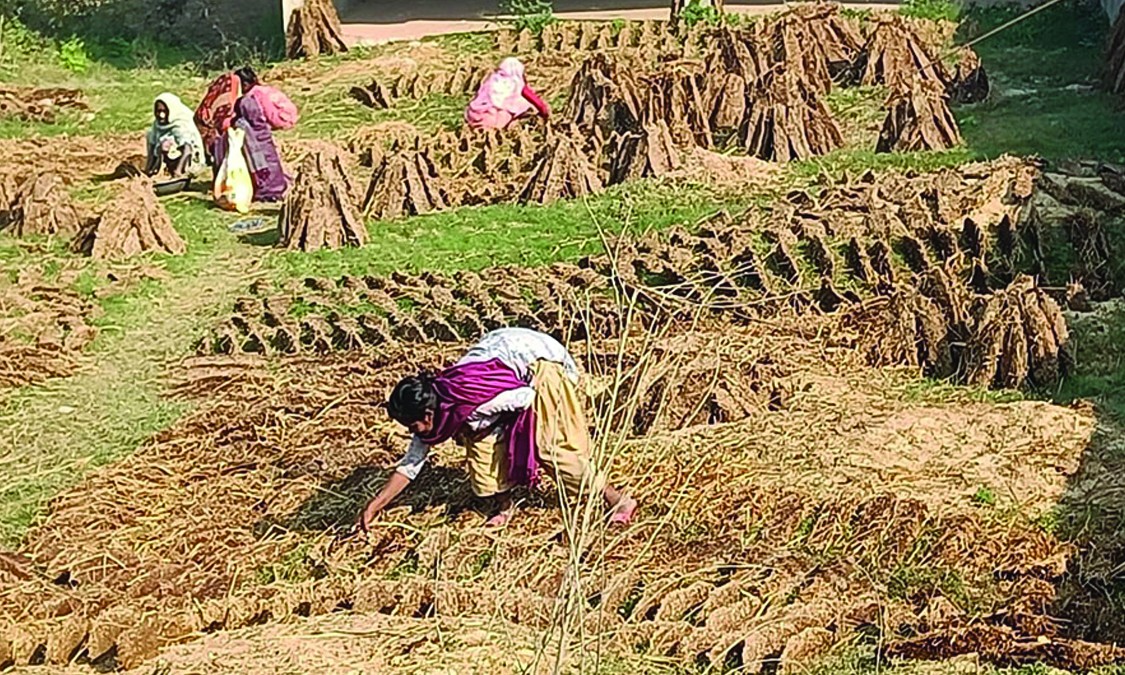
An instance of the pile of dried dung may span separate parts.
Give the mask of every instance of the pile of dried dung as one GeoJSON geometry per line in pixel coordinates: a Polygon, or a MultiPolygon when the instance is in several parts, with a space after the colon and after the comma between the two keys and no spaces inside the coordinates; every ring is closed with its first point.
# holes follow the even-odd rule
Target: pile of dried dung
{"type": "Polygon", "coordinates": [[[679,155],[665,121],[658,121],[644,125],[640,132],[629,132],[617,133],[611,138],[606,150],[610,158],[609,184],[615,184],[647,177],[662,176],[676,170],[680,165],[679,155]]]}
{"type": "Polygon", "coordinates": [[[996,616],[989,622],[975,622],[966,626],[959,621],[943,626],[936,626],[925,634],[896,641],[888,646],[887,655],[904,659],[923,660],[940,660],[951,659],[966,654],[973,654],[989,662],[1011,667],[1040,664],[1057,668],[1085,672],[1125,662],[1125,648],[1058,636],[1057,629],[1046,631],[1023,631],[1006,624],[1011,618],[996,616]]]}
{"type": "Polygon", "coordinates": [[[413,147],[394,150],[383,158],[373,175],[367,189],[362,208],[365,215],[381,220],[409,215],[417,215],[447,208],[448,202],[439,174],[427,150],[417,142],[413,147]]]}
{"type": "Polygon", "coordinates": [[[951,336],[942,310],[937,303],[923,294],[912,284],[903,284],[884,296],[879,296],[846,312],[840,322],[845,330],[853,331],[868,363],[872,365],[903,365],[913,367],[931,377],[948,377],[953,372],[953,362],[950,350],[951,336]]]}
{"type": "Polygon", "coordinates": [[[296,180],[285,201],[280,214],[281,232],[281,245],[291,250],[315,251],[323,248],[336,249],[345,246],[362,246],[368,242],[368,236],[356,191],[346,170],[343,152],[332,146],[322,145],[309,154],[301,163],[296,180]]]}
{"type": "Polygon", "coordinates": [[[716,31],[713,39],[714,43],[705,60],[706,77],[704,98],[710,109],[709,123],[713,131],[733,132],[737,130],[744,120],[750,104],[749,97],[750,88],[768,68],[768,56],[757,40],[756,33],[721,28],[716,31]]]}
{"type": "Polygon", "coordinates": [[[564,340],[592,335],[613,336],[613,309],[605,280],[593,271],[559,263],[544,271],[507,267],[485,269],[481,274],[466,272],[452,278],[431,273],[416,276],[311,278],[276,289],[251,288],[251,295],[237,299],[234,313],[196,346],[200,355],[249,353],[286,354],[391,348],[395,346],[468,341],[498,327],[515,326],[544,331],[564,340]],[[511,292],[512,283],[519,283],[519,293],[511,292]],[[302,308],[298,317],[290,310],[295,307],[302,308]]]}
{"type": "MultiPolygon", "coordinates": [[[[63,179],[55,172],[44,172],[29,177],[19,184],[7,208],[6,215],[0,216],[0,227],[6,226],[15,236],[70,234],[77,232],[80,226],[80,217],[63,179]]],[[[9,192],[12,184],[6,181],[7,185],[0,192],[9,192]]]]}
{"type": "Polygon", "coordinates": [[[72,243],[72,250],[99,259],[115,259],[126,258],[149,252],[157,252],[178,255],[185,253],[186,244],[176,231],[167,212],[155,195],[151,179],[142,176],[130,179],[99,216],[84,227],[72,243]]]}
{"type": "Polygon", "coordinates": [[[564,21],[548,25],[538,35],[527,29],[520,31],[504,29],[495,32],[494,44],[499,53],[527,55],[534,52],[568,55],[576,53],[613,51],[650,54],[669,53],[678,54],[696,49],[708,39],[708,27],[702,24],[677,32],[668,30],[669,24],[664,21],[626,21],[618,24],[564,21]]]}
{"type": "Polygon", "coordinates": [[[562,132],[554,133],[554,138],[549,138],[538,156],[532,173],[519,198],[520,203],[549,203],[557,200],[583,196],[601,191],[603,187],[602,180],[583,151],[579,140],[573,135],[562,132]]]}
{"type": "Polygon", "coordinates": [[[635,130],[640,127],[646,109],[635,82],[628,69],[604,54],[597,53],[585,60],[571,82],[570,95],[561,117],[568,123],[585,133],[592,134],[601,139],[608,139],[612,133],[629,130],[635,130]]]}
{"type": "Polygon", "coordinates": [[[1107,90],[1114,93],[1120,93],[1125,92],[1125,12],[1120,12],[1113,26],[1107,49],[1107,56],[1106,71],[1104,77],[1104,84],[1107,90]]]}
{"type": "MultiPolygon", "coordinates": [[[[591,379],[613,378],[620,365],[638,385],[595,397],[616,409],[595,411],[597,421],[632,413],[644,437],[624,440],[611,469],[645,505],[691,480],[693,487],[669,503],[665,529],[623,528],[610,537],[590,536],[579,559],[584,588],[573,614],[589,632],[623,645],[642,644],[681,663],[705,662],[784,663],[791,669],[869,630],[884,642],[929,633],[942,617],[967,623],[978,620],[934,595],[931,583],[901,580],[901,569],[920,557],[949,565],[959,578],[959,598],[1004,612],[1028,597],[1027,583],[1058,578],[1073,548],[1031,523],[1006,521],[971,504],[966,486],[1001,485],[1031,512],[1050,507],[1078,464],[1095,421],[1083,412],[1027,401],[1001,407],[981,402],[907,402],[887,388],[891,373],[872,378],[845,350],[825,349],[814,316],[809,323],[695,326],[681,337],[655,334],[571,345],[591,379]],[[803,392],[774,414],[770,391],[793,373],[803,392]],[[724,462],[705,462],[693,451],[710,447],[724,462]],[[831,565],[814,552],[833,551],[831,565]],[[664,433],[684,420],[694,425],[664,433]]],[[[335,540],[379,482],[404,449],[399,428],[378,404],[402,374],[447,363],[461,354],[465,344],[385,349],[349,357],[321,358],[219,371],[211,358],[199,380],[236,379],[135,454],[94,474],[57,498],[18,552],[47,574],[0,588],[0,659],[62,661],[84,646],[93,660],[115,650],[122,667],[136,667],[167,645],[197,634],[329,613],[344,605],[362,613],[412,616],[435,605],[449,616],[500,617],[534,629],[551,627],[569,560],[541,553],[560,521],[550,497],[536,492],[504,532],[481,533],[458,457],[439,452],[402,498],[407,512],[388,512],[368,539],[335,540]]]]}
{"type": "Polygon", "coordinates": [[[978,103],[987,99],[990,92],[990,84],[986,73],[978,55],[969,46],[959,50],[959,60],[948,87],[949,98],[958,103],[967,104],[978,103]]]}
{"type": "Polygon", "coordinates": [[[891,94],[886,105],[888,111],[876,145],[876,152],[908,152],[926,150],[945,150],[961,144],[961,136],[955,119],[948,106],[945,88],[934,81],[916,80],[891,94]]]}
{"type": "Polygon", "coordinates": [[[902,17],[895,15],[876,16],[875,24],[856,64],[859,73],[858,80],[865,85],[884,85],[894,88],[907,86],[919,79],[936,81],[944,87],[949,79],[944,67],[916,33],[911,24],[902,17]]]}
{"type": "Polygon", "coordinates": [[[761,28],[759,42],[768,52],[773,63],[784,63],[788,69],[801,73],[802,78],[818,91],[826,92],[831,88],[832,80],[846,77],[863,46],[863,39],[857,23],[840,15],[838,5],[826,3],[807,3],[787,12],[761,28]]]}
{"type": "Polygon", "coordinates": [[[976,318],[972,336],[967,346],[967,365],[966,382],[991,387],[1018,388],[1029,382],[1034,385],[1051,385],[1062,375],[1068,358],[1065,351],[1068,338],[1066,323],[1059,306],[1029,276],[1017,277],[1006,289],[989,295],[976,318]]]}
{"type": "Polygon", "coordinates": [[[94,339],[98,330],[90,323],[100,310],[95,302],[78,294],[72,287],[78,272],[66,268],[53,279],[46,278],[41,269],[25,265],[13,280],[0,277],[0,389],[17,387],[71,374],[77,366],[75,355],[94,339]]]}
{"type": "Polygon", "coordinates": [[[710,126],[711,110],[705,96],[705,73],[699,65],[671,63],[663,66],[651,74],[638,78],[644,102],[642,125],[650,125],[656,122],[663,122],[668,128],[675,143],[683,147],[698,146],[708,148],[714,146],[710,126]]]}
{"type": "Polygon", "coordinates": [[[408,99],[419,99],[436,94],[451,96],[459,96],[473,92],[490,72],[490,67],[481,65],[477,66],[461,66],[455,71],[418,72],[414,71],[400,75],[388,83],[374,80],[369,85],[353,87],[350,91],[351,96],[366,106],[378,109],[390,108],[395,100],[408,99]]]}
{"type": "Polygon", "coordinates": [[[754,88],[754,97],[747,120],[742,129],[740,142],[748,154],[764,159],[785,162],[825,154],[841,146],[843,141],[839,128],[822,98],[813,87],[796,72],[782,69],[773,71],[759,79],[754,88]]]}
{"type": "Polygon", "coordinates": [[[50,124],[56,123],[59,112],[65,109],[80,110],[90,110],[83,91],[71,89],[49,88],[0,87],[0,119],[13,118],[28,122],[40,122],[50,124]]]}
{"type": "Polygon", "coordinates": [[[323,54],[329,55],[346,52],[347,46],[343,38],[341,25],[335,6],[331,0],[306,0],[291,14],[287,38],[287,54],[289,58],[313,57],[323,54]]]}

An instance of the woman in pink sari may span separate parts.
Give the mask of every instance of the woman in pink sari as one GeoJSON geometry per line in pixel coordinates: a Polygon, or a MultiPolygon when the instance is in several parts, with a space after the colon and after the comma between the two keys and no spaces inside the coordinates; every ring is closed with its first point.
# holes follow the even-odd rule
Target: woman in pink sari
{"type": "Polygon", "coordinates": [[[510,57],[503,60],[498,69],[486,78],[466,110],[464,118],[470,127],[476,129],[505,129],[516,119],[535,113],[546,119],[550,114],[550,107],[526,84],[524,66],[516,57],[510,57]]]}

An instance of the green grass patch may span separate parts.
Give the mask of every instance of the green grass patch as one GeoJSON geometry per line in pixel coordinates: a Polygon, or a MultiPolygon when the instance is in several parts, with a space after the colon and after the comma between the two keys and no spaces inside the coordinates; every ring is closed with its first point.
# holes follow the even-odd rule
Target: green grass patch
{"type": "MultiPolygon", "coordinates": [[[[1125,137],[1120,132],[1125,119],[1115,98],[1096,89],[1103,64],[1103,50],[1108,27],[1100,7],[1095,3],[1070,0],[1051,7],[975,45],[992,83],[992,95],[982,104],[954,108],[967,146],[975,156],[994,157],[1004,153],[1041,155],[1046,158],[1094,158],[1115,161],[1125,160],[1125,137]]],[[[957,40],[961,44],[1007,22],[1025,10],[1015,6],[970,9],[957,40]]]]}
{"type": "Polygon", "coordinates": [[[1024,395],[1016,390],[997,390],[980,387],[972,387],[953,384],[948,380],[940,380],[929,378],[922,378],[908,382],[900,391],[901,401],[931,405],[941,405],[965,403],[983,403],[1002,404],[1024,400],[1024,395]]]}
{"type": "Polygon", "coordinates": [[[982,486],[977,489],[972,498],[972,502],[975,504],[985,506],[996,506],[996,496],[992,489],[985,486],[982,486]]]}
{"type": "Polygon", "coordinates": [[[895,169],[928,172],[965,163],[972,158],[970,151],[964,148],[956,148],[951,150],[904,153],[877,153],[871,150],[841,149],[823,156],[790,163],[785,168],[792,178],[808,181],[823,177],[836,179],[845,175],[854,176],[869,170],[880,171],[895,169]]]}
{"type": "MultiPolygon", "coordinates": [[[[266,263],[277,277],[329,276],[383,274],[398,270],[410,272],[476,270],[498,265],[540,266],[559,261],[572,261],[604,250],[598,228],[611,235],[625,231],[642,232],[696,220],[719,209],[712,192],[701,188],[678,187],[650,181],[621,186],[584,199],[562,201],[546,206],[526,206],[511,204],[466,208],[401,220],[369,223],[370,243],[364,247],[307,254],[282,252],[269,257],[266,263]]],[[[736,209],[741,203],[736,197],[729,204],[736,209]]]]}

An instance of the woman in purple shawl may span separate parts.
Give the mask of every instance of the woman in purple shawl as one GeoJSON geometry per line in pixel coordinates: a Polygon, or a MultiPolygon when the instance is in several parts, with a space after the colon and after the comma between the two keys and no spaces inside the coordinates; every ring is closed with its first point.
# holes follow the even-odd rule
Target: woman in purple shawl
{"type": "Polygon", "coordinates": [[[235,104],[235,125],[245,132],[244,154],[248,163],[254,187],[254,200],[264,202],[280,201],[284,196],[290,181],[284,172],[277,147],[266,115],[256,97],[248,94],[258,83],[257,77],[249,67],[240,69],[237,74],[242,84],[242,95],[235,104]]]}
{"type": "Polygon", "coordinates": [[[493,527],[507,523],[513,513],[509,490],[516,485],[535,487],[541,470],[550,476],[569,500],[599,490],[611,511],[610,523],[629,523],[638,504],[609,485],[590,462],[590,438],[578,390],[578,368],[564,346],[549,336],[529,329],[509,328],[490,332],[454,365],[436,376],[422,375],[405,378],[397,384],[387,405],[390,416],[413,432],[412,444],[385,486],[370,500],[358,518],[357,526],[366,532],[373,518],[419,474],[432,446],[453,439],[465,449],[470,484],[476,496],[493,500],[496,512],[486,524],[493,527]]]}

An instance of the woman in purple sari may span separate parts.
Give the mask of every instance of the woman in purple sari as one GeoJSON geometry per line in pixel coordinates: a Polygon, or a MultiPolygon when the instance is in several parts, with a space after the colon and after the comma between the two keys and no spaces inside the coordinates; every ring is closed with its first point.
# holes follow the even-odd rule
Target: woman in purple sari
{"type": "Polygon", "coordinates": [[[637,508],[636,500],[611,487],[591,460],[591,441],[578,388],[580,372],[564,346],[546,334],[522,328],[506,328],[486,334],[459,362],[438,374],[403,378],[393,391],[386,407],[391,417],[414,433],[409,449],[382,489],[369,501],[356,520],[358,528],[367,532],[374,518],[418,476],[433,446],[454,439],[465,451],[470,486],[477,497],[492,501],[496,512],[487,522],[488,526],[505,525],[512,516],[514,507],[508,491],[517,485],[536,487],[541,472],[551,476],[563,499],[572,503],[582,495],[600,495],[610,510],[609,523],[628,524],[637,508]]]}
{"type": "Polygon", "coordinates": [[[235,105],[235,125],[245,132],[244,152],[250,171],[254,187],[254,200],[264,202],[281,201],[287,190],[290,181],[283,169],[278,149],[273,137],[272,130],[265,113],[256,98],[248,94],[259,83],[252,69],[244,68],[236,71],[242,83],[243,93],[235,105]]]}

